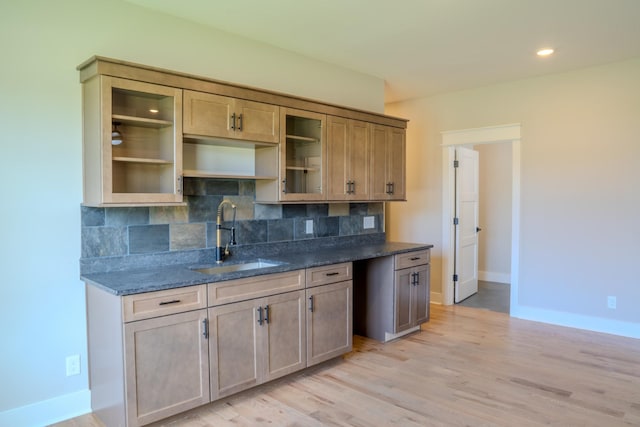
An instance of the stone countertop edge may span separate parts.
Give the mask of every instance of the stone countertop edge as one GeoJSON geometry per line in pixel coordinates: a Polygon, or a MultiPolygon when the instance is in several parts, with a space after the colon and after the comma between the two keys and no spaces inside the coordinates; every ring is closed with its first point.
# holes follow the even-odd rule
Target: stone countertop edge
{"type": "MultiPolygon", "coordinates": [[[[193,270],[195,265],[179,265],[167,267],[147,267],[143,269],[113,272],[88,274],[81,276],[82,280],[116,296],[123,296],[142,293],[217,282],[296,270],[325,265],[335,264],[393,255],[420,250],[432,249],[433,245],[395,242],[388,242],[381,244],[365,245],[354,247],[324,250],[293,254],[289,256],[266,256],[260,258],[283,263],[282,265],[256,269],[215,274],[205,274],[193,270]]],[[[236,260],[241,263],[246,260],[236,260]]]]}

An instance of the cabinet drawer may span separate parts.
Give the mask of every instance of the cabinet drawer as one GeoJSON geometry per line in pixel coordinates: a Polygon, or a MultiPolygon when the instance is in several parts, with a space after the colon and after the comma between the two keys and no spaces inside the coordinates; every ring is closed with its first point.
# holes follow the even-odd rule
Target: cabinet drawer
{"type": "Polygon", "coordinates": [[[266,296],[297,290],[304,289],[304,270],[297,270],[289,272],[270,274],[246,278],[213,283],[208,284],[208,306],[214,306],[266,296]]]}
{"type": "Polygon", "coordinates": [[[352,280],[352,262],[336,264],[325,266],[310,268],[306,270],[306,285],[308,288],[326,284],[349,280],[352,280]]]}
{"type": "Polygon", "coordinates": [[[199,285],[197,286],[192,286],[133,295],[123,296],[123,312],[124,322],[128,322],[156,317],[198,309],[206,308],[206,285],[199,285]]]}
{"type": "Polygon", "coordinates": [[[415,251],[397,255],[395,257],[395,270],[413,267],[414,266],[428,264],[430,260],[430,252],[427,248],[427,250],[415,251]]]}

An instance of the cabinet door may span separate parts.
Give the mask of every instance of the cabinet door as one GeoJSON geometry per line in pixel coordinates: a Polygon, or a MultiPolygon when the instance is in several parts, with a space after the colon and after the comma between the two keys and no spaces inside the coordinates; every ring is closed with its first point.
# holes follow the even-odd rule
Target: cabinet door
{"type": "Polygon", "coordinates": [[[265,298],[263,307],[265,319],[263,338],[264,376],[263,381],[268,381],[302,369],[306,366],[306,334],[305,323],[304,290],[286,293],[265,298]]]}
{"type": "Polygon", "coordinates": [[[412,269],[404,269],[395,271],[394,290],[394,325],[395,327],[394,334],[410,328],[413,326],[413,319],[415,318],[414,309],[412,298],[413,288],[414,287],[412,283],[413,279],[412,275],[413,271],[412,269]]]}
{"type": "Polygon", "coordinates": [[[326,199],[326,151],[325,147],[326,133],[325,122],[326,116],[322,114],[286,108],[281,108],[280,171],[281,188],[279,192],[281,201],[310,201],[326,199]]]}
{"type": "Polygon", "coordinates": [[[328,200],[368,200],[370,183],[369,172],[369,143],[370,137],[369,124],[365,122],[329,116],[327,120],[328,126],[327,146],[328,188],[328,200]]]}
{"type": "Polygon", "coordinates": [[[370,163],[371,183],[371,200],[404,200],[406,196],[405,183],[406,171],[405,173],[406,155],[405,130],[381,125],[373,125],[371,135],[371,159],[370,163]]]}
{"type": "Polygon", "coordinates": [[[236,137],[246,140],[275,143],[279,142],[279,125],[280,121],[279,112],[279,107],[274,105],[244,100],[236,100],[235,112],[236,116],[236,137]]]}
{"type": "Polygon", "coordinates": [[[369,163],[370,153],[370,131],[369,124],[365,122],[353,120],[349,120],[349,175],[351,183],[351,188],[350,199],[357,200],[368,200],[370,192],[370,167],[369,163]]]}
{"type": "Polygon", "coordinates": [[[184,90],[184,99],[183,130],[185,134],[215,137],[233,137],[234,133],[234,129],[232,129],[232,114],[234,114],[234,109],[235,103],[233,98],[206,93],[190,91],[184,90]]]}
{"type": "Polygon", "coordinates": [[[430,282],[430,265],[425,265],[414,269],[417,276],[416,284],[413,287],[414,296],[413,303],[415,308],[414,312],[415,314],[414,325],[418,325],[428,321],[429,320],[430,282]]]}
{"type": "Polygon", "coordinates": [[[311,366],[351,351],[353,330],[352,323],[352,280],[315,287],[306,290],[307,308],[307,366],[311,366]]]}
{"type": "Polygon", "coordinates": [[[102,76],[83,84],[83,145],[84,205],[99,206],[113,204],[168,204],[182,202],[182,90],[173,88],[106,76],[102,76]]]}
{"type": "Polygon", "coordinates": [[[251,300],[210,308],[209,312],[210,348],[211,372],[211,396],[212,400],[235,393],[259,384],[261,366],[259,358],[260,353],[259,342],[260,326],[258,320],[257,310],[261,300],[251,300]]]}
{"type": "Polygon", "coordinates": [[[124,324],[125,343],[127,410],[128,426],[134,426],[146,424],[173,415],[209,402],[209,363],[207,341],[204,333],[207,314],[206,310],[193,311],[124,324]]]}

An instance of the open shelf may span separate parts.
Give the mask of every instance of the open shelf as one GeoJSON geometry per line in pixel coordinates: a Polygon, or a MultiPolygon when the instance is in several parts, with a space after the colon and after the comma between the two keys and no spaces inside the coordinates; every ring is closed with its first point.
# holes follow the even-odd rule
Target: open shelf
{"type": "Polygon", "coordinates": [[[157,128],[161,128],[166,127],[173,126],[173,122],[165,120],[155,119],[140,117],[131,116],[116,114],[112,114],[112,122],[119,122],[126,125],[131,125],[144,127],[157,128]]]}
{"type": "Polygon", "coordinates": [[[227,174],[223,173],[211,173],[203,171],[197,170],[184,170],[183,173],[184,177],[201,178],[226,179],[244,179],[267,180],[276,180],[279,178],[276,176],[250,175],[242,175],[231,173],[227,174]]]}
{"type": "Polygon", "coordinates": [[[288,134],[286,136],[287,139],[299,141],[312,142],[319,142],[318,138],[309,137],[296,135],[288,134]]]}
{"type": "Polygon", "coordinates": [[[118,162],[140,163],[153,164],[166,165],[170,165],[174,162],[160,159],[147,158],[125,157],[113,157],[113,161],[118,162]]]}

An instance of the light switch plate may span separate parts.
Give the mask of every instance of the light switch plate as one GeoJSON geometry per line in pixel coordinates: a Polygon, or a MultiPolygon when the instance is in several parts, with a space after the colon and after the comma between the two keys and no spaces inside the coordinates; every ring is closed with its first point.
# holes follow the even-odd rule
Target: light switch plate
{"type": "Polygon", "coordinates": [[[366,229],[371,229],[375,228],[375,217],[373,216],[365,216],[363,220],[363,228],[366,229]]]}

